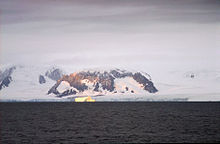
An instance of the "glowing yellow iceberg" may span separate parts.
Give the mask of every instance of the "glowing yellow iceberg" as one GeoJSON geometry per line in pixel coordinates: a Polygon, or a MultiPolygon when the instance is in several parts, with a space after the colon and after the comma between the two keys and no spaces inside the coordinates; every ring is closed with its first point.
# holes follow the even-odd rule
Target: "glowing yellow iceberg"
{"type": "Polygon", "coordinates": [[[75,98],[75,102],[95,102],[94,98],[93,100],[90,96],[86,97],[83,97],[75,98]]]}

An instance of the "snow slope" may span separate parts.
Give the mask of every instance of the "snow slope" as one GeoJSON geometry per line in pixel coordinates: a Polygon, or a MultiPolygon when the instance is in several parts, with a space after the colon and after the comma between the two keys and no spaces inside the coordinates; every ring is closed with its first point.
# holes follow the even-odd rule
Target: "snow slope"
{"type": "Polygon", "coordinates": [[[47,67],[39,67],[33,66],[35,67],[29,66],[16,66],[16,70],[12,73],[12,81],[8,87],[3,88],[0,92],[0,100],[4,101],[5,100],[22,100],[24,101],[41,99],[44,100],[53,99],[57,99],[57,98],[52,96],[48,96],[47,93],[48,89],[56,82],[45,76],[46,82],[47,83],[41,84],[39,82],[39,75],[45,73],[47,69],[47,67]]]}
{"type": "Polygon", "coordinates": [[[220,80],[219,82],[220,71],[216,70],[186,70],[184,71],[172,71],[162,74],[161,74],[156,77],[154,77],[155,85],[159,90],[159,92],[155,95],[158,97],[171,98],[169,99],[180,98],[186,98],[190,101],[220,101],[220,80]],[[192,79],[191,75],[195,75],[192,79]]]}

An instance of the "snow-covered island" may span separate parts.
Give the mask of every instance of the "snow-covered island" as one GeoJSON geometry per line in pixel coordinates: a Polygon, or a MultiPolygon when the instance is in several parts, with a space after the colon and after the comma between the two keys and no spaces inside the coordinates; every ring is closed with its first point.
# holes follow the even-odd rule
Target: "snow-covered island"
{"type": "Polygon", "coordinates": [[[0,101],[71,101],[78,97],[90,96],[97,101],[189,101],[196,101],[201,100],[206,101],[210,99],[215,100],[220,100],[218,88],[213,86],[219,82],[219,72],[203,72],[189,71],[181,74],[175,71],[165,75],[155,76],[153,77],[147,73],[142,71],[126,70],[116,68],[100,69],[89,69],[67,73],[65,69],[58,67],[44,66],[27,66],[17,65],[15,66],[5,66],[0,68],[0,101]],[[203,81],[204,85],[200,85],[203,81]]]}

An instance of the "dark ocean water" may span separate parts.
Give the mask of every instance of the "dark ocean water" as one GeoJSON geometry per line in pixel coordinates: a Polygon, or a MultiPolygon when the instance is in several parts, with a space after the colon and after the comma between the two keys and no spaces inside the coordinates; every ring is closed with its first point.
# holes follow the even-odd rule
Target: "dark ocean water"
{"type": "Polygon", "coordinates": [[[117,102],[81,103],[73,103],[66,102],[62,103],[0,103],[0,143],[46,143],[97,143],[136,143],[159,142],[220,142],[220,103],[196,103],[174,102],[117,102]]]}

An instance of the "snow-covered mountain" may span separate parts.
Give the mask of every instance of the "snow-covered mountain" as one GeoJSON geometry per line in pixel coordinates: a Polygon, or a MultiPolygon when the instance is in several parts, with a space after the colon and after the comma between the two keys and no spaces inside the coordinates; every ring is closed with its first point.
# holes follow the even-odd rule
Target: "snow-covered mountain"
{"type": "Polygon", "coordinates": [[[112,69],[114,70],[105,71],[99,72],[101,71],[83,71],[72,73],[73,74],[63,76],[62,78],[58,80],[56,84],[48,91],[48,95],[52,93],[58,96],[58,97],[62,97],[71,95],[94,95],[102,95],[123,94],[138,94],[151,93],[155,93],[158,91],[155,87],[149,76],[149,75],[145,76],[144,74],[140,72],[136,72],[134,73],[123,70],[117,69],[112,69]]]}
{"type": "Polygon", "coordinates": [[[24,66],[19,65],[15,66],[11,66],[1,67],[0,72],[0,100],[4,101],[5,100],[29,100],[40,99],[45,100],[52,99],[56,99],[56,97],[47,95],[47,92],[54,83],[56,83],[56,79],[57,79],[61,78],[63,74],[65,74],[61,69],[54,67],[29,66],[24,66]]]}
{"type": "Polygon", "coordinates": [[[117,95],[144,95],[152,93],[156,93],[158,91],[151,80],[151,76],[146,73],[140,72],[131,72],[124,70],[117,69],[99,70],[88,70],[76,72],[69,75],[67,75],[61,68],[53,67],[23,66],[13,66],[9,67],[1,68],[0,75],[0,100],[58,100],[62,99],[75,97],[80,96],[103,96],[114,95],[117,100],[117,95]]]}
{"type": "Polygon", "coordinates": [[[220,101],[220,71],[216,70],[191,70],[159,71],[151,71],[150,75],[142,71],[128,70],[130,71],[113,68],[101,68],[82,70],[74,69],[74,67],[40,66],[25,66],[17,65],[15,66],[0,66],[0,101],[21,101],[40,101],[38,100],[47,101],[68,101],[79,96],[90,96],[97,101],[174,101],[180,100],[195,101],[220,101]]]}

